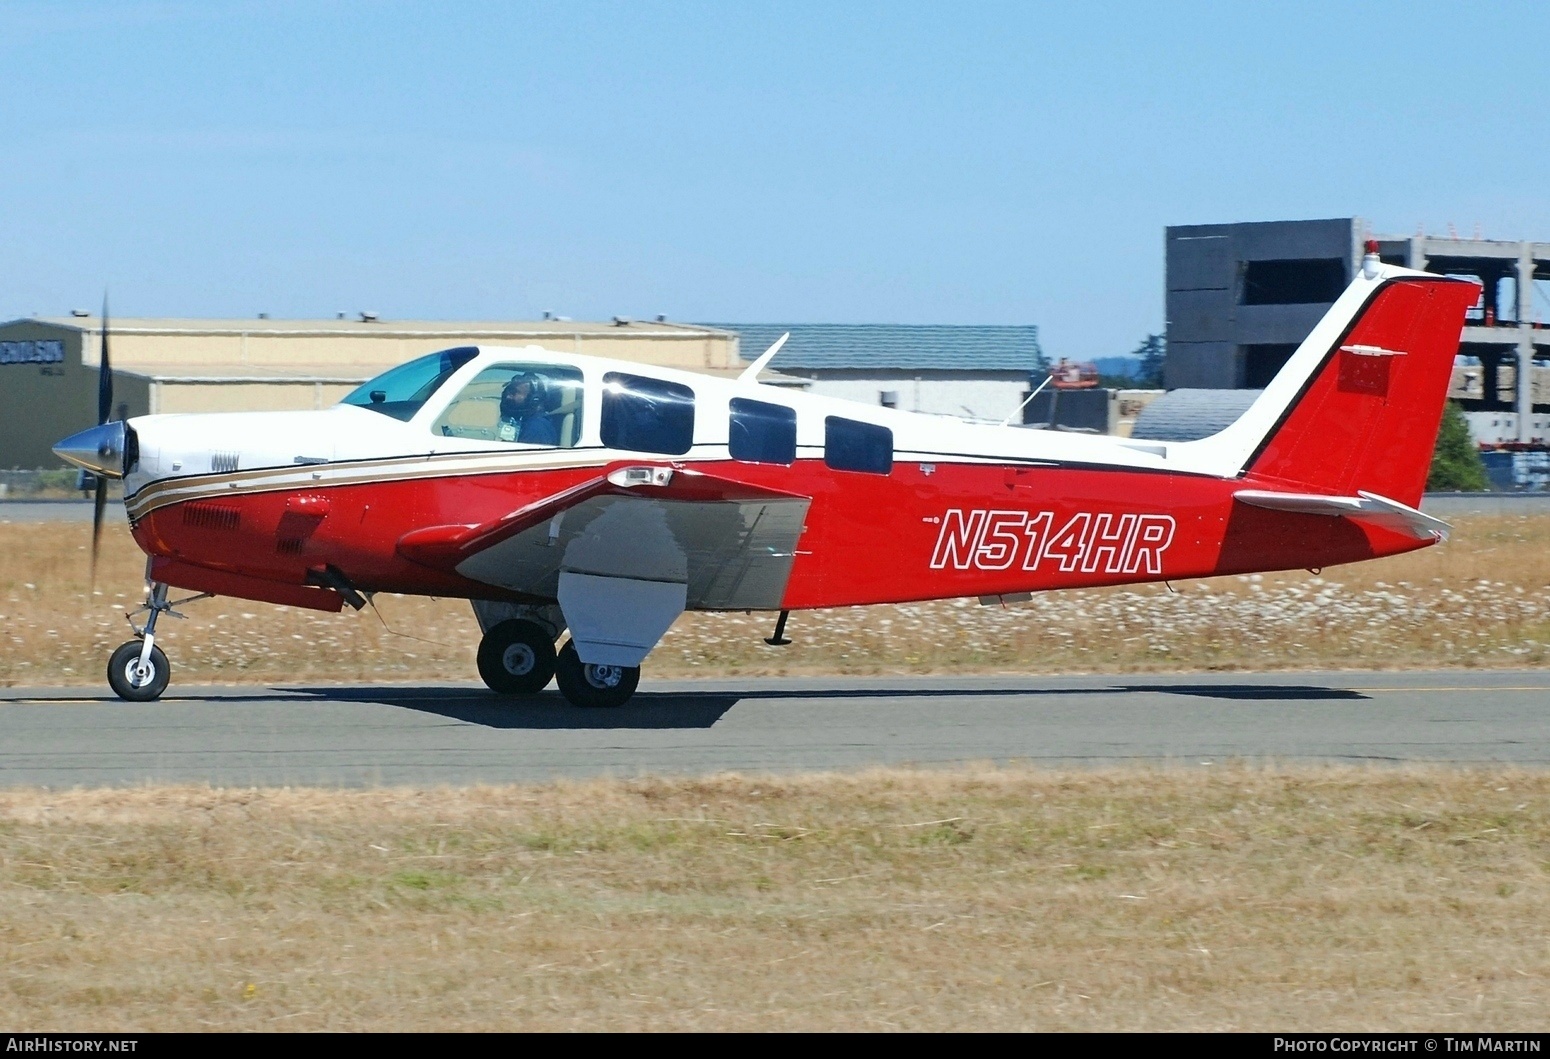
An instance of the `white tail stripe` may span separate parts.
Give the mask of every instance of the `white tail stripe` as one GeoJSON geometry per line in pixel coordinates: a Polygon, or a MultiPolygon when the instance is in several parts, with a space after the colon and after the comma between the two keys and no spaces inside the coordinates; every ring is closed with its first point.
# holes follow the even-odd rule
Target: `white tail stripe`
{"type": "Polygon", "coordinates": [[[1363,356],[1374,357],[1394,357],[1407,355],[1405,351],[1399,350],[1392,350],[1377,346],[1354,344],[1340,346],[1341,351],[1363,356]]]}

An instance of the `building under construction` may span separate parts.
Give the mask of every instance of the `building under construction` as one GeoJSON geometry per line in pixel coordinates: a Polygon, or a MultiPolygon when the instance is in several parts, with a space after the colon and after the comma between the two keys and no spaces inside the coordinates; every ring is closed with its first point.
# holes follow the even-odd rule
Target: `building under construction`
{"type": "Polygon", "coordinates": [[[1480,301],[1467,317],[1450,395],[1465,408],[1475,439],[1485,447],[1542,452],[1550,438],[1550,298],[1550,243],[1430,235],[1400,236],[1372,235],[1358,217],[1324,220],[1178,226],[1166,228],[1167,388],[1261,388],[1270,380],[1356,274],[1367,238],[1378,239],[1381,258],[1387,263],[1478,280],[1484,288],[1480,301]]]}

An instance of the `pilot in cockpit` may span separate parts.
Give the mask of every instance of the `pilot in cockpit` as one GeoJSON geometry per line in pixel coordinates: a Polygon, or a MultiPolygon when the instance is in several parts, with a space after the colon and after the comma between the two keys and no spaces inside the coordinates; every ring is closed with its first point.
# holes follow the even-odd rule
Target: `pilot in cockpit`
{"type": "Polygon", "coordinates": [[[499,440],[544,445],[559,445],[559,432],[546,406],[546,388],[542,377],[529,371],[515,374],[501,391],[500,414],[496,435],[499,440]]]}

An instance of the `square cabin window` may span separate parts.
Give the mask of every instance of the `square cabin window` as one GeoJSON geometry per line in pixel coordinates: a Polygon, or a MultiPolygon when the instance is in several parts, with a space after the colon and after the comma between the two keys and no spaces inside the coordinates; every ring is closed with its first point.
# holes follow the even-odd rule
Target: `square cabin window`
{"type": "Polygon", "coordinates": [[[676,455],[687,453],[693,444],[695,406],[693,390],[688,386],[675,382],[617,372],[604,374],[601,413],[601,438],[604,446],[616,449],[676,455]]]}
{"type": "Polygon", "coordinates": [[[747,462],[789,465],[794,462],[796,449],[796,411],[788,407],[749,399],[735,398],[730,401],[729,446],[730,455],[737,460],[747,462]]]}
{"type": "Polygon", "coordinates": [[[825,463],[834,469],[881,474],[890,474],[893,460],[893,441],[891,429],[884,427],[832,416],[825,419],[825,463]]]}

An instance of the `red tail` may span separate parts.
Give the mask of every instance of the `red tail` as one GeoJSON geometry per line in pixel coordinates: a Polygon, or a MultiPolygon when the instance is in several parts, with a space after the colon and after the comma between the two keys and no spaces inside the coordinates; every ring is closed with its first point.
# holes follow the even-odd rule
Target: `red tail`
{"type": "Polygon", "coordinates": [[[1346,496],[1365,490],[1413,506],[1419,504],[1428,472],[1466,311],[1477,302],[1479,287],[1467,281],[1407,276],[1382,286],[1335,345],[1248,466],[1252,477],[1346,496]]]}

